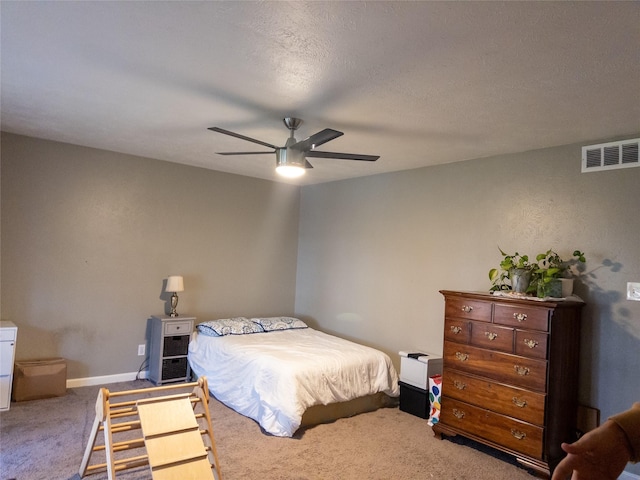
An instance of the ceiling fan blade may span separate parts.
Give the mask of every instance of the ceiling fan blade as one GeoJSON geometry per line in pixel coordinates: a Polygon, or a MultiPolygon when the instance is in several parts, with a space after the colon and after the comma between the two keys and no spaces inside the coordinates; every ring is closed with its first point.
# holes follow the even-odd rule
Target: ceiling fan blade
{"type": "Polygon", "coordinates": [[[248,155],[267,154],[271,154],[275,153],[275,151],[271,151],[269,152],[216,152],[216,154],[221,155],[248,155]]]}
{"type": "Polygon", "coordinates": [[[343,133],[332,129],[327,128],[291,146],[297,150],[308,151],[314,148],[330,141],[334,139],[343,135],[343,133]]]}
{"type": "Polygon", "coordinates": [[[369,161],[373,162],[380,158],[380,156],[357,154],[344,153],[328,152],[312,150],[308,152],[307,151],[306,156],[316,158],[329,158],[347,160],[369,161]]]}
{"type": "Polygon", "coordinates": [[[215,132],[224,134],[254,143],[269,147],[275,149],[280,148],[276,146],[250,137],[249,137],[233,132],[217,127],[209,127],[208,129],[215,132]]]}

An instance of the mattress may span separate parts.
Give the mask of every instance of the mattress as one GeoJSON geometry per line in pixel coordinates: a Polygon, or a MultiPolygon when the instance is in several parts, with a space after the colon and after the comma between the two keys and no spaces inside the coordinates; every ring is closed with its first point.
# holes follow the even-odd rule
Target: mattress
{"type": "Polygon", "coordinates": [[[188,356],[193,372],[198,376],[207,376],[210,392],[220,401],[242,414],[257,421],[266,432],[276,436],[291,437],[301,425],[303,414],[312,406],[334,404],[381,393],[391,397],[399,397],[398,376],[388,355],[378,350],[309,328],[299,328],[241,335],[207,336],[195,332],[190,343],[188,356]]]}

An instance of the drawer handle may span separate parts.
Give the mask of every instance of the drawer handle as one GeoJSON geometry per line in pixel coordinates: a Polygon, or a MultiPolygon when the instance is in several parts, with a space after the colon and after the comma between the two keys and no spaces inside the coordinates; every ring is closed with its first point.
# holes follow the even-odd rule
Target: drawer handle
{"type": "Polygon", "coordinates": [[[470,313],[473,309],[473,307],[471,306],[463,305],[461,309],[462,311],[466,313],[470,313]]]}
{"type": "Polygon", "coordinates": [[[517,320],[518,322],[522,322],[526,320],[527,318],[527,314],[523,313],[519,313],[515,312],[517,313],[513,313],[513,318],[517,320]]]}
{"type": "Polygon", "coordinates": [[[468,354],[463,353],[459,352],[456,352],[455,355],[456,359],[463,362],[468,360],[469,356],[468,354]]]}
{"type": "Polygon", "coordinates": [[[462,330],[462,328],[458,326],[451,326],[450,329],[455,335],[459,334],[462,330]]]}
{"type": "Polygon", "coordinates": [[[465,412],[454,408],[453,410],[453,414],[456,418],[461,419],[463,419],[465,415],[465,412]]]}
{"type": "Polygon", "coordinates": [[[453,382],[455,387],[456,388],[460,390],[464,390],[466,388],[466,384],[457,380],[453,380],[455,381],[453,382]]]}
{"type": "Polygon", "coordinates": [[[525,439],[526,437],[526,433],[520,431],[515,429],[511,429],[511,433],[516,439],[521,440],[525,439]]]}
{"type": "Polygon", "coordinates": [[[530,339],[524,339],[523,341],[527,347],[528,346],[531,349],[535,348],[539,343],[537,341],[530,339]]]}
{"type": "Polygon", "coordinates": [[[517,398],[518,397],[513,397],[512,399],[512,403],[518,407],[521,408],[523,408],[527,406],[527,404],[526,400],[522,400],[517,398]]]}
{"type": "Polygon", "coordinates": [[[495,340],[498,336],[498,334],[493,332],[484,332],[485,336],[491,341],[495,340]]]}
{"type": "Polygon", "coordinates": [[[530,369],[527,367],[523,367],[518,365],[514,365],[514,369],[518,375],[523,376],[525,376],[529,374],[530,373],[530,369]]]}

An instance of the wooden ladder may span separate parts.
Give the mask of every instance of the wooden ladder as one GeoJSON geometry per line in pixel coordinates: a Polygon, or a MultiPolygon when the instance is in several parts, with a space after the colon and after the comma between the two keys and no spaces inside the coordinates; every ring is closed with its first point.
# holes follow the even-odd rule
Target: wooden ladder
{"type": "Polygon", "coordinates": [[[114,480],[117,471],[149,465],[154,480],[214,479],[222,480],[209,409],[209,395],[206,377],[200,377],[197,382],[177,384],[117,392],[110,392],[105,388],[100,389],[96,403],[96,416],[79,471],[80,477],[107,470],[109,480],[114,480]],[[111,403],[112,398],[127,396],[131,397],[194,387],[193,391],[152,398],[141,398],[111,403]],[[138,429],[142,430],[142,437],[128,438],[114,442],[114,435],[130,433],[138,429]],[[104,452],[106,462],[89,465],[93,452],[104,452]],[[122,458],[115,458],[122,452],[137,449],[139,454],[122,458]],[[104,444],[96,446],[99,430],[104,432],[104,444]],[[195,412],[200,405],[202,412],[195,412]]]}

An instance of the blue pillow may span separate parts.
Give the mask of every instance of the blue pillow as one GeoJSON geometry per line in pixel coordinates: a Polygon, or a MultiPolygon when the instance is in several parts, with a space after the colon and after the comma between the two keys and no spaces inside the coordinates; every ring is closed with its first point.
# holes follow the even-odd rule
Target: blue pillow
{"type": "Polygon", "coordinates": [[[294,329],[309,328],[302,320],[292,317],[270,317],[268,318],[252,318],[251,320],[262,327],[265,332],[280,330],[294,329]]]}
{"type": "Polygon", "coordinates": [[[244,317],[233,317],[235,318],[213,320],[201,323],[197,325],[198,332],[204,335],[211,336],[240,335],[254,333],[263,333],[264,331],[261,325],[250,320],[244,317]]]}

